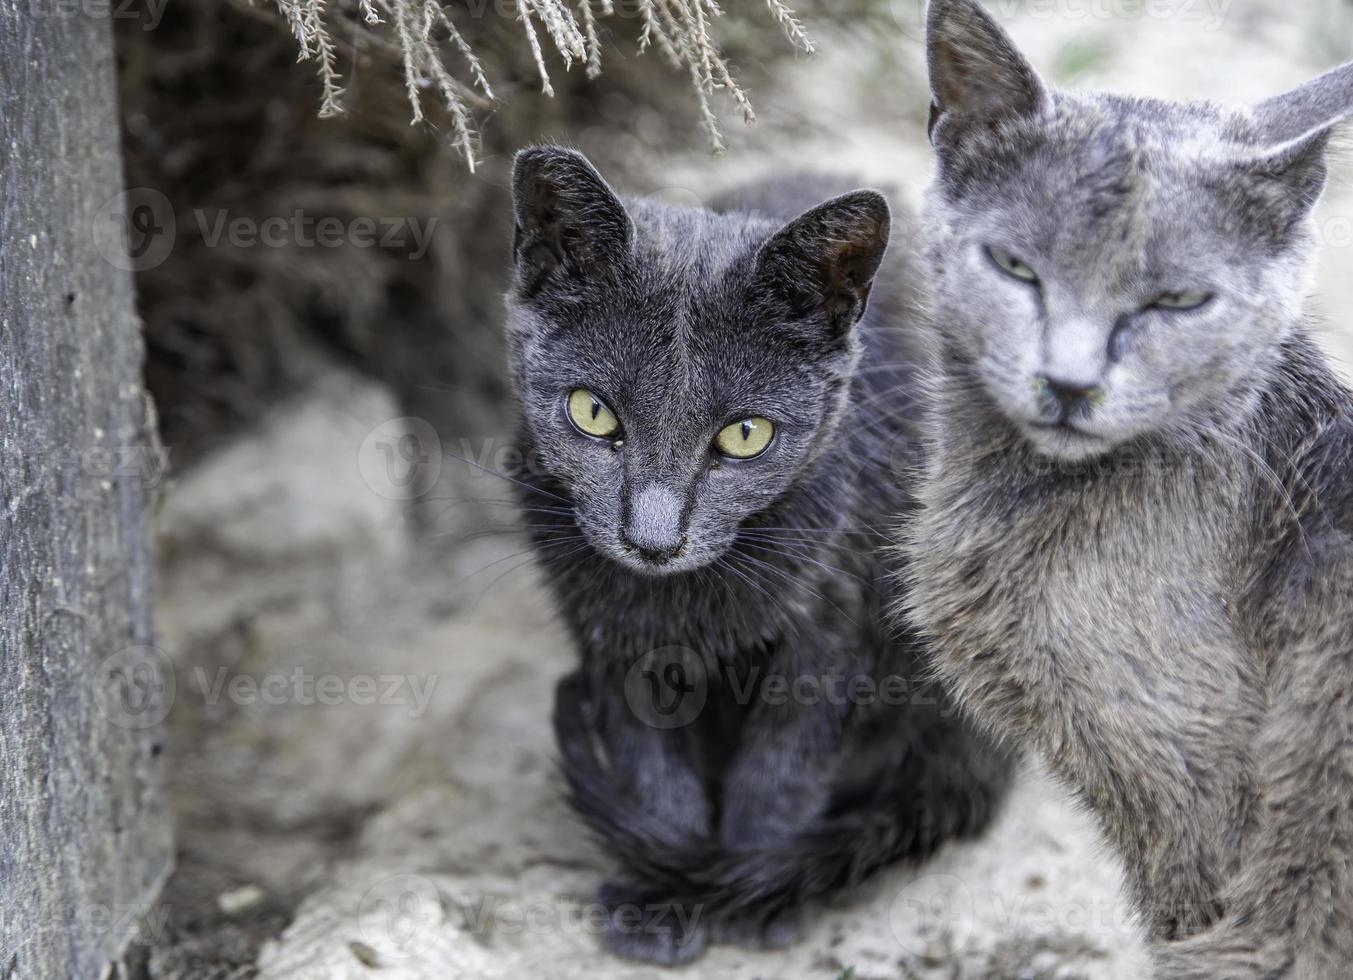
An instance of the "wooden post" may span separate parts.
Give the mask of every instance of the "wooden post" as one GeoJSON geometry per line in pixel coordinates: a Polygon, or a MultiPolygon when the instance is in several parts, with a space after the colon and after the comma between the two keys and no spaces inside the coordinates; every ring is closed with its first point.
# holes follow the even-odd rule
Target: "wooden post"
{"type": "Polygon", "coordinates": [[[123,195],[111,22],[117,4],[23,1],[0,5],[0,978],[7,980],[97,980],[115,971],[138,932],[163,921],[153,905],[173,860],[161,723],[172,699],[172,671],[153,647],[150,506],[164,463],[154,432],[154,415],[141,383],[142,350],[127,257],[114,247],[128,203],[123,195]]]}

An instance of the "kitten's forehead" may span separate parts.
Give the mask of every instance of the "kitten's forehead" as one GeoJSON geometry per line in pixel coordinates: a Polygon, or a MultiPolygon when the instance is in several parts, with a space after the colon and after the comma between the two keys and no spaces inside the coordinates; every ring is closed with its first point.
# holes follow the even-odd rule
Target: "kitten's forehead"
{"type": "Polygon", "coordinates": [[[760,245],[783,225],[780,221],[666,205],[640,199],[626,203],[636,228],[632,253],[620,274],[606,285],[594,284],[585,307],[570,325],[545,336],[543,356],[534,360],[538,381],[555,383],[563,373],[571,384],[594,388],[632,420],[690,419],[697,428],[728,411],[763,405],[791,416],[809,413],[797,403],[814,397],[809,389],[818,364],[810,351],[795,345],[753,274],[760,245]]]}
{"type": "Polygon", "coordinates": [[[1085,193],[1120,188],[1122,193],[1130,192],[1133,184],[1147,182],[1168,188],[1177,183],[1187,183],[1231,144],[1241,140],[1246,117],[1236,111],[1210,102],[1183,102],[1123,96],[1109,93],[1058,94],[1054,97],[1052,110],[1033,121],[1041,147],[1033,156],[1057,172],[1052,175],[1071,184],[1076,200],[1095,200],[1085,193]]]}
{"type": "Polygon", "coordinates": [[[745,215],[718,214],[704,208],[672,206],[640,198],[625,201],[636,230],[635,244],[636,258],[645,268],[637,270],[641,275],[668,276],[681,280],[689,288],[715,283],[737,265],[744,262],[777,227],[775,221],[750,219],[745,215]]]}
{"type": "Polygon", "coordinates": [[[1008,231],[1015,240],[998,243],[1060,260],[1099,280],[1125,282],[1151,273],[1153,267],[1172,262],[1170,253],[1193,248],[1199,237],[1211,235],[1226,218],[1225,209],[1215,206],[1230,147],[1238,146],[1245,135],[1246,118],[1237,111],[1206,102],[1175,102],[1101,94],[1058,93],[1050,107],[1036,118],[975,139],[961,151],[957,202],[989,232],[1008,231]]]}

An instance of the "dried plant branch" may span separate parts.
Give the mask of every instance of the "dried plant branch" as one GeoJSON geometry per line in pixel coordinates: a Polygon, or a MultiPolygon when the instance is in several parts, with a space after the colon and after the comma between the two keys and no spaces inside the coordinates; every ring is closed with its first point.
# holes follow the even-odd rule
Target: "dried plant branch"
{"type": "MultiPolygon", "coordinates": [[[[494,96],[481,60],[456,24],[450,7],[441,0],[335,0],[362,22],[366,41],[383,42],[376,29],[388,30],[399,53],[414,125],[426,121],[420,95],[424,89],[434,90],[449,114],[453,144],[473,170],[478,142],[473,123],[472,106],[479,101],[474,88],[491,101],[494,96]],[[456,79],[444,62],[444,51],[449,45],[463,58],[472,81],[470,88],[456,79]]],[[[640,53],[656,46],[668,62],[690,76],[703,125],[716,152],[724,148],[712,100],[721,89],[738,106],[748,126],[756,122],[751,101],[736,80],[714,36],[713,23],[725,13],[716,0],[636,0],[642,24],[638,40],[640,53]]],[[[616,15],[612,0],[576,0],[576,10],[568,0],[512,0],[545,95],[554,95],[542,32],[567,69],[578,61],[590,79],[602,72],[600,20],[616,15]]],[[[345,11],[327,12],[324,0],[273,0],[297,41],[300,60],[315,61],[322,86],[320,116],[341,113],[343,92],[337,68],[337,49],[327,23],[332,15],[343,21],[345,11]]],[[[792,46],[811,54],[815,48],[798,16],[785,0],[766,0],[767,8],[792,46]]],[[[477,0],[481,17],[489,0],[477,0]]]]}
{"type": "Polygon", "coordinates": [[[324,0],[300,0],[303,5],[301,23],[313,39],[312,56],[317,62],[322,86],[322,96],[319,114],[322,119],[342,114],[342,90],[337,72],[335,47],[324,21],[324,0]]]}
{"type": "Polygon", "coordinates": [[[768,7],[772,14],[780,24],[787,38],[797,47],[809,54],[815,53],[815,46],[795,12],[781,0],[766,0],[768,7]]]}
{"type": "Polygon", "coordinates": [[[531,19],[531,8],[529,3],[523,3],[519,17],[525,29],[527,40],[539,72],[542,84],[542,93],[553,98],[554,93],[540,43],[531,19]]]}
{"type": "Polygon", "coordinates": [[[592,0],[579,0],[579,12],[586,41],[587,54],[586,65],[586,73],[589,80],[598,77],[601,71],[600,42],[595,13],[592,8],[592,0]]]}

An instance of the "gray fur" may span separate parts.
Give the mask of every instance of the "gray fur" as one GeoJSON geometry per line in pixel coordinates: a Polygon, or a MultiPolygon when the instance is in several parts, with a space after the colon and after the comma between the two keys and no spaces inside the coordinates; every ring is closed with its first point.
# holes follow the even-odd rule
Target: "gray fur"
{"type": "Polygon", "coordinates": [[[682,528],[685,508],[683,502],[672,489],[654,481],[630,496],[631,501],[621,532],[622,539],[642,553],[665,555],[676,554],[686,538],[682,528]]]}
{"type": "Polygon", "coordinates": [[[1008,784],[1009,757],[945,712],[949,702],[925,685],[924,652],[912,633],[889,628],[885,584],[897,572],[879,524],[910,505],[887,463],[912,456],[912,368],[904,323],[907,270],[894,261],[881,270],[890,214],[881,194],[856,190],[810,208],[824,181],[783,182],[745,211],[677,207],[616,197],[584,157],[542,146],[518,154],[514,176],[517,275],[507,301],[513,375],[522,405],[521,454],[541,462],[518,486],[544,574],[581,655],[581,667],[557,689],[554,723],[572,802],[623,869],[599,894],[614,915],[605,939],[621,955],[669,963],[689,961],[710,941],[784,943],[803,903],[855,883],[892,860],[924,857],[947,839],[984,828],[1008,784]],[[627,683],[651,651],[690,650],[686,677],[702,676],[708,698],[687,725],[656,728],[635,710],[627,683]],[[785,682],[838,676],[907,681],[908,701],[774,698],[771,675],[785,682]],[[710,446],[721,427],[749,415],[774,419],[778,432],[764,453],[747,461],[722,458],[710,446]],[[575,430],[563,413],[566,396],[578,386],[605,398],[622,423],[614,440],[599,440],[575,430]],[[675,937],[659,928],[622,929],[624,907],[685,912],[692,929],[675,937]]]}
{"type": "Polygon", "coordinates": [[[1353,451],[1353,398],[1316,351],[1302,317],[1312,262],[1311,210],[1323,186],[1329,129],[1353,108],[1352,65],[1251,110],[1048,90],[976,0],[932,0],[928,14],[937,170],[925,214],[936,351],[929,457],[918,491],[922,507],[903,534],[912,567],[908,614],[934,639],[938,671],[972,715],[1011,740],[1034,746],[1095,813],[1126,865],[1130,889],[1153,941],[1160,978],[1346,979],[1353,968],[1353,451]],[[1072,414],[1049,395],[1046,379],[1066,374],[1098,391],[1072,414]],[[1215,295],[1196,311],[1149,309],[1154,296],[1187,289],[1215,295]],[[1003,247],[1038,273],[1037,286],[1005,274],[983,249],[1003,247]]]}

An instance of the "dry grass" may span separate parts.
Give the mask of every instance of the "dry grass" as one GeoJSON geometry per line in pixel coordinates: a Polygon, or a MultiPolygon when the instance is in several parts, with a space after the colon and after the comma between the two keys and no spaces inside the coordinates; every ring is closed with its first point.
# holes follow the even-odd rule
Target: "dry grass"
{"type": "MultiPolygon", "coordinates": [[[[343,91],[334,32],[339,26],[355,47],[395,48],[402,64],[414,125],[425,120],[421,100],[432,91],[450,113],[451,141],[473,171],[478,147],[473,111],[491,105],[496,100],[483,62],[456,23],[456,16],[499,16],[516,22],[538,70],[543,94],[553,96],[547,48],[562,59],[566,71],[579,63],[590,79],[602,71],[602,21],[618,14],[612,0],[536,0],[461,0],[449,5],[437,0],[341,0],[330,10],[324,0],[275,0],[297,40],[301,60],[315,62],[322,84],[321,117],[343,112],[343,91]],[[457,77],[447,64],[448,56],[460,61],[464,79],[457,77]]],[[[697,99],[703,124],[715,151],[724,149],[712,100],[721,91],[733,100],[749,125],[756,121],[751,101],[739,85],[715,35],[715,24],[725,13],[715,0],[631,0],[632,14],[637,14],[639,51],[656,48],[675,69],[688,75],[697,99]]],[[[764,0],[769,12],[794,47],[811,54],[815,46],[794,10],[783,0],[764,0]]]]}

